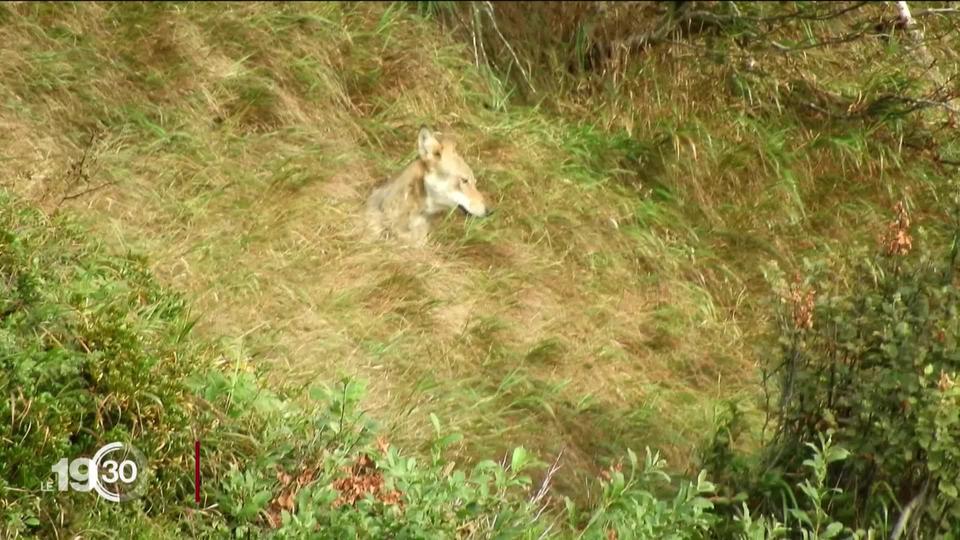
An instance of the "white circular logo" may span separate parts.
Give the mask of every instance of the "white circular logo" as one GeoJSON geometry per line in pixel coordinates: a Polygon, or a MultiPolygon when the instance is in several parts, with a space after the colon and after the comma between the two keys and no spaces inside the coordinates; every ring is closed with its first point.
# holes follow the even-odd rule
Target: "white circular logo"
{"type": "Polygon", "coordinates": [[[142,453],[132,445],[119,442],[114,442],[101,447],[91,459],[90,467],[92,488],[104,499],[114,502],[118,502],[130,500],[140,496],[145,488],[146,466],[146,461],[142,453]]]}

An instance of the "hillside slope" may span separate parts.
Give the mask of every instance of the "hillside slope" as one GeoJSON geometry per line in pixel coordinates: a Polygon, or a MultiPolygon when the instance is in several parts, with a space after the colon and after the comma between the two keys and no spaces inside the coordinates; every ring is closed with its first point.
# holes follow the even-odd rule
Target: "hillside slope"
{"type": "MultiPolygon", "coordinates": [[[[341,373],[369,381],[368,414],[384,423],[396,444],[411,447],[427,439],[430,413],[467,436],[459,455],[468,460],[522,443],[546,460],[566,447],[562,489],[572,493],[624,448],[661,447],[674,467],[686,467],[713,424],[713,405],[732,398],[751,411],[758,393],[754,343],[759,343],[770,297],[761,268],[772,260],[790,268],[806,253],[831,254],[852,241],[874,238],[894,201],[906,198],[936,235],[945,166],[903,154],[903,134],[916,135],[908,121],[833,123],[812,118],[796,104],[805,88],[736,73],[733,63],[689,66],[664,51],[635,65],[613,101],[560,92],[541,107],[513,105],[496,78],[473,64],[469,49],[403,4],[317,4],[303,5],[18,4],[1,6],[0,131],[7,173],[1,184],[48,210],[74,212],[117,249],[145,253],[164,283],[184,292],[202,316],[197,329],[209,337],[225,336],[234,355],[265,367],[279,386],[335,379],[341,373]],[[362,240],[361,206],[372,185],[410,161],[421,122],[457,133],[463,152],[499,209],[489,220],[446,219],[423,251],[362,240]]],[[[841,57],[805,56],[805,73],[835,73],[826,83],[840,88],[876,74],[845,69],[881,53],[869,43],[841,57]]],[[[763,68],[788,74],[798,67],[759,59],[763,68]]]]}

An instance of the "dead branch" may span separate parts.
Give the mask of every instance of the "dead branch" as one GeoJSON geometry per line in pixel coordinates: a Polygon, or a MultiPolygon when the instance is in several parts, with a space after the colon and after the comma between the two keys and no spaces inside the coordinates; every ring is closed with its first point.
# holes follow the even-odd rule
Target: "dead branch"
{"type": "Polygon", "coordinates": [[[911,28],[914,24],[914,20],[912,16],[907,2],[902,0],[895,3],[898,13],[898,22],[904,28],[911,28]]]}
{"type": "Polygon", "coordinates": [[[66,184],[64,188],[64,193],[54,208],[53,213],[58,212],[63,203],[69,200],[73,200],[97,191],[111,185],[116,184],[115,180],[102,183],[96,186],[90,187],[74,193],[69,193],[72,189],[81,184],[89,184],[91,176],[89,168],[96,160],[95,149],[95,143],[98,137],[98,133],[94,130],[90,135],[90,139],[83,149],[80,158],[70,164],[66,173],[66,184]]]}
{"type": "Polygon", "coordinates": [[[898,540],[901,536],[910,521],[911,516],[918,507],[922,506],[927,494],[930,482],[928,477],[922,488],[908,503],[901,513],[890,535],[890,540],[898,540]]]}
{"type": "Polygon", "coordinates": [[[960,9],[954,8],[929,8],[931,9],[922,10],[917,12],[913,14],[913,18],[915,19],[926,16],[932,15],[936,15],[955,14],[960,13],[960,9]]]}
{"type": "Polygon", "coordinates": [[[767,17],[743,17],[756,22],[776,22],[788,20],[824,21],[836,18],[853,11],[857,10],[871,2],[865,1],[861,1],[847,7],[833,11],[823,15],[806,15],[803,11],[799,10],[787,14],[767,17]]]}
{"type": "MultiPolygon", "coordinates": [[[[684,7],[672,12],[666,12],[654,31],[629,36],[622,43],[616,44],[595,43],[591,48],[591,57],[597,60],[608,59],[615,48],[623,47],[629,52],[637,52],[651,46],[669,42],[669,37],[682,28],[699,33],[710,29],[721,30],[739,21],[747,21],[755,23],[774,23],[794,20],[817,21],[824,21],[837,18],[866,6],[871,2],[862,1],[825,13],[809,13],[805,10],[796,10],[790,13],[780,15],[763,17],[744,15],[738,11],[733,15],[715,13],[703,10],[694,10],[684,7]]],[[[772,41],[772,47],[782,52],[789,52],[833,45],[854,41],[867,34],[867,29],[830,40],[791,47],[772,41]]],[[[773,30],[764,33],[768,36],[773,30]]]]}
{"type": "Polygon", "coordinates": [[[109,181],[88,189],[84,190],[80,192],[68,195],[64,195],[61,199],[59,205],[68,200],[75,199],[100,190],[104,188],[117,183],[114,179],[113,181],[109,181]]]}
{"type": "Polygon", "coordinates": [[[528,85],[533,93],[537,93],[533,85],[530,77],[520,61],[513,47],[501,32],[497,24],[494,12],[494,7],[492,2],[487,0],[482,3],[486,9],[486,12],[494,30],[501,41],[510,53],[514,61],[528,85]]]}
{"type": "Polygon", "coordinates": [[[771,47],[780,52],[786,53],[812,49],[853,42],[869,34],[868,30],[863,30],[848,34],[844,36],[833,38],[798,46],[787,46],[775,41],[770,42],[771,47]]]}

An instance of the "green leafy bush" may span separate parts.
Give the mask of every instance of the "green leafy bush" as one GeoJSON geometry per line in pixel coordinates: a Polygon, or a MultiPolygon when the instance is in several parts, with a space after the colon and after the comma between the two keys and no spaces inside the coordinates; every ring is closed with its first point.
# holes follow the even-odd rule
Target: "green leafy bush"
{"type": "Polygon", "coordinates": [[[72,506],[94,498],[87,494],[41,492],[42,485],[53,477],[50,467],[60,459],[88,456],[105,443],[117,440],[133,443],[150,458],[157,475],[150,483],[150,496],[158,510],[173,500],[182,475],[166,474],[190,446],[184,377],[197,368],[193,350],[182,341],[190,327],[181,298],[158,287],[139,258],[108,256],[100,247],[85,240],[80,229],[62,222],[53,227],[41,213],[16,205],[0,193],[0,393],[0,415],[6,420],[0,423],[0,508],[6,516],[0,536],[11,537],[49,521],[59,513],[55,509],[68,509],[60,519],[70,520],[72,506]]]}
{"type": "MultiPolygon", "coordinates": [[[[589,538],[701,538],[715,521],[707,495],[714,489],[702,474],[695,483],[682,482],[672,499],[660,499],[653,491],[656,483],[671,483],[661,459],[648,451],[643,463],[630,451],[628,467],[614,466],[602,476],[600,499],[589,508],[578,508],[570,499],[564,499],[564,512],[550,504],[550,476],[535,490],[526,471],[540,465],[524,448],[516,448],[504,463],[487,460],[462,468],[444,458],[445,450],[460,439],[459,434],[444,434],[438,419],[432,416],[436,434],[428,460],[406,455],[376,435],[375,425],[364,421],[358,408],[363,388],[355,382],[343,379],[334,388],[320,387],[311,392],[313,399],[301,406],[274,400],[270,391],[258,390],[259,399],[283,405],[279,408],[251,407],[238,419],[263,426],[262,438],[274,442],[249,450],[244,467],[230,467],[215,494],[223,519],[190,534],[239,537],[269,535],[279,538],[492,538],[530,538],[579,536],[589,538]],[[273,416],[286,409],[288,415],[273,416]],[[293,426],[293,432],[278,436],[293,426]],[[282,439],[291,444],[277,446],[282,439]]],[[[252,385],[253,378],[213,376],[217,382],[200,390],[215,404],[222,404],[234,386],[252,385]]]]}
{"type": "Polygon", "coordinates": [[[897,205],[897,217],[884,238],[883,253],[873,257],[855,251],[861,261],[849,283],[828,276],[826,266],[809,265],[810,277],[789,287],[781,276],[779,280],[788,300],[780,318],[780,352],[771,370],[778,385],[775,405],[778,431],[767,452],[765,468],[791,478],[802,466],[802,448],[826,431],[836,443],[850,451],[850,458],[829,468],[826,484],[842,488],[844,496],[835,498],[829,512],[846,523],[862,526],[883,522],[888,513],[899,517],[891,526],[920,532],[923,537],[952,537],[960,520],[960,400],[955,380],[960,367],[960,289],[956,274],[958,261],[956,236],[948,253],[928,253],[915,244],[903,205],[897,205]]]}

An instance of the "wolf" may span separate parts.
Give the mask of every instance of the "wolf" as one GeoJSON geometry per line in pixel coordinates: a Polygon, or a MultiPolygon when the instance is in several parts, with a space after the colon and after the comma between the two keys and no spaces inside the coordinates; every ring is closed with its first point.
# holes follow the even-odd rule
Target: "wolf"
{"type": "Polygon", "coordinates": [[[418,246],[425,246],[433,217],[457,207],[471,216],[485,217],[493,213],[486,197],[477,189],[475,175],[457,151],[456,144],[452,138],[436,134],[426,126],[421,125],[417,139],[418,157],[397,175],[374,189],[367,201],[366,212],[370,232],[377,237],[392,235],[405,242],[418,246]]]}

